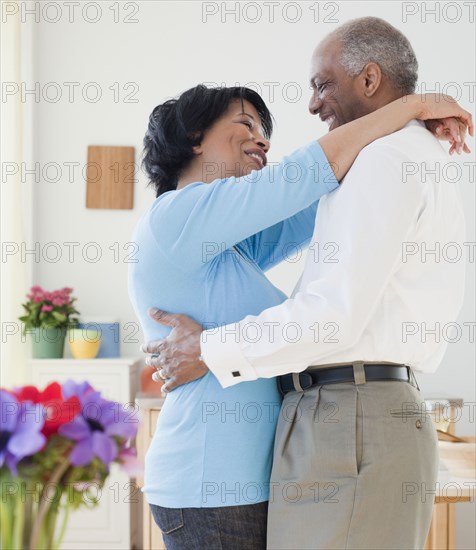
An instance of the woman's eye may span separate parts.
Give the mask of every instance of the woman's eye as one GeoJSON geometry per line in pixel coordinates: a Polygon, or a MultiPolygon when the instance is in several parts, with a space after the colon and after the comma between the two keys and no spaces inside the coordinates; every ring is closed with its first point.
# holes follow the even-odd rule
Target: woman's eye
{"type": "Polygon", "coordinates": [[[251,131],[252,127],[253,127],[251,122],[249,121],[243,121],[243,124],[249,128],[251,131]]]}

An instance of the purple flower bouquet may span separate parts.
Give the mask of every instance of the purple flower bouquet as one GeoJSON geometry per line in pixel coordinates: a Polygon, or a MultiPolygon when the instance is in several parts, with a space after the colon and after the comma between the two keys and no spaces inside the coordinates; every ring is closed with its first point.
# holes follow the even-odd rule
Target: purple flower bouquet
{"type": "Polygon", "coordinates": [[[83,497],[91,483],[97,488],[103,487],[112,464],[117,463],[133,477],[142,471],[131,440],[136,436],[139,422],[137,411],[105,399],[86,382],[78,384],[70,380],[63,384],[53,383],[42,391],[33,386],[25,386],[12,391],[0,390],[0,502],[1,550],[25,548],[35,550],[59,548],[65,531],[69,511],[84,505],[96,505],[98,500],[83,497]],[[60,509],[64,510],[62,525],[58,530],[56,524],[60,509]]]}

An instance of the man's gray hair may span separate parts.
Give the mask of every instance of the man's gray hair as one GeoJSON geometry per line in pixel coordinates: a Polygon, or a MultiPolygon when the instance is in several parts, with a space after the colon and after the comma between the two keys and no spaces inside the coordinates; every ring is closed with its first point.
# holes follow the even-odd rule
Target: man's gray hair
{"type": "Polygon", "coordinates": [[[409,41],[401,32],[384,20],[374,17],[365,17],[349,21],[331,33],[329,37],[341,39],[342,49],[340,61],[349,76],[355,76],[359,74],[367,63],[373,62],[379,65],[383,73],[390,81],[394,88],[404,95],[414,93],[418,77],[418,63],[413,49],[409,41]]]}

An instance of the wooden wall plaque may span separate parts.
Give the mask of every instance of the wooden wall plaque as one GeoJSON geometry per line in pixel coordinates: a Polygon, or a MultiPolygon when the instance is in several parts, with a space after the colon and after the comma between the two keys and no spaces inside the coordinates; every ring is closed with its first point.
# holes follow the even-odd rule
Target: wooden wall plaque
{"type": "Polygon", "coordinates": [[[133,209],[134,182],[135,178],[135,147],[101,146],[88,146],[87,182],[86,207],[100,209],[133,209]]]}

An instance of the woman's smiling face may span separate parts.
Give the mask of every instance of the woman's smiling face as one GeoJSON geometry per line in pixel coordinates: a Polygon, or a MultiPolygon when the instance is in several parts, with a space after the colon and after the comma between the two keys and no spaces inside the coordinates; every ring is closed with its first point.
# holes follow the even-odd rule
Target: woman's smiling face
{"type": "Polygon", "coordinates": [[[197,156],[195,160],[202,164],[202,176],[201,180],[208,183],[216,179],[231,177],[240,177],[248,174],[254,170],[261,170],[267,163],[266,154],[270,146],[269,141],[264,138],[261,120],[254,106],[247,101],[236,100],[231,102],[229,107],[225,114],[216,121],[211,128],[206,131],[203,139],[199,146],[194,147],[194,151],[197,156]]]}

